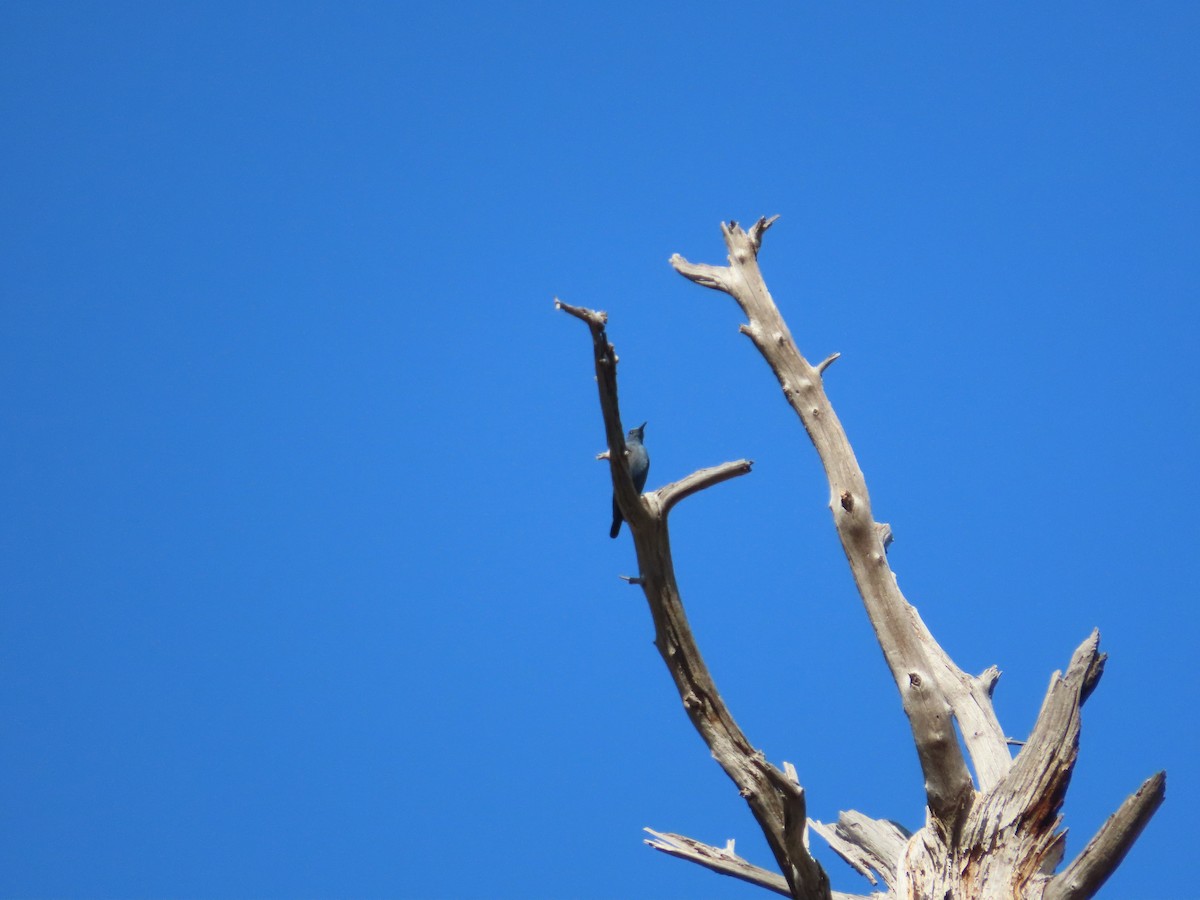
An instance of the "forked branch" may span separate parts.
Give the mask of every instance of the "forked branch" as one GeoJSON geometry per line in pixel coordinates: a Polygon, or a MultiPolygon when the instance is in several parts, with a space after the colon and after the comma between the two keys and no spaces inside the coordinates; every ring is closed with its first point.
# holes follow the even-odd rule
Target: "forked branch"
{"type": "Polygon", "coordinates": [[[693,283],[730,294],[747,316],[741,328],[763,355],[818,452],[829,483],[832,517],[869,619],[900,693],[924,775],[927,810],[925,826],[912,835],[890,822],[847,811],[831,826],[807,820],[805,794],[790,764],[779,770],[750,744],[722,700],[696,646],[673,573],[666,517],[675,504],[692,493],[750,471],[746,460],[709,467],[639,498],[629,475],[617,398],[616,355],[607,338],[605,314],[556,302],[561,309],[589,324],[613,485],[633,536],[640,573],[629,580],[643,587],[655,624],[656,642],[694,726],[749,805],[783,873],[783,879],[735,855],[732,843],[721,849],[675,834],[651,832],[656,849],[795,898],[850,900],[832,891],[825,873],[807,850],[808,825],[874,885],[877,873],[888,889],[884,896],[901,900],[1087,900],[1103,885],[1164,799],[1165,774],[1155,775],[1116,812],[1062,874],[1052,874],[1063,858],[1064,840],[1059,813],[1078,754],[1081,707],[1098,684],[1105,662],[1095,631],[1076,650],[1065,672],[1054,674],[1032,734],[1026,742],[1009,741],[996,719],[991,696],[1001,672],[994,666],[973,677],[954,664],[901,593],[886,556],[892,528],[874,519],[864,475],[824,388],[823,375],[839,354],[832,353],[814,367],[801,353],[767,290],[756,260],[765,234],[776,218],[762,218],[746,231],[733,222],[721,226],[728,252],[728,266],[694,264],[674,255],[670,263],[693,283]],[[1022,746],[1015,761],[1008,750],[1011,742],[1022,746]],[[976,772],[973,781],[963,744],[976,772]]]}
{"type": "Polygon", "coordinates": [[[807,900],[830,900],[828,876],[808,851],[805,841],[806,815],[803,788],[773,766],[755,749],[736,723],[720,695],[695,642],[675,579],[669,541],[668,513],[677,502],[702,489],[750,471],[751,463],[744,460],[702,470],[655,492],[637,498],[625,462],[625,448],[617,395],[616,354],[606,334],[606,314],[555,301],[558,308],[587,323],[592,337],[595,373],[608,444],[608,457],[615,491],[628,493],[621,505],[633,536],[640,573],[631,581],[642,587],[654,619],[656,645],[673,678],[687,714],[719,764],[737,786],[767,839],[791,897],[807,900]]]}
{"type": "Polygon", "coordinates": [[[881,526],[873,518],[865,479],[850,443],[823,386],[822,375],[834,356],[815,367],[802,355],[768,291],[756,259],[765,233],[776,219],[760,218],[747,232],[734,222],[722,226],[730,264],[725,267],[692,264],[676,254],[670,261],[678,272],[698,284],[727,292],[738,304],[748,320],[741,328],[763,355],[817,450],[830,484],[830,506],[836,527],[869,618],[901,694],[923,770],[929,810],[948,834],[959,826],[974,800],[974,787],[953,726],[957,717],[983,783],[993,783],[1005,774],[1011,758],[984,684],[958,669],[936,643],[916,611],[903,597],[887,561],[881,526]]]}
{"type": "Polygon", "coordinates": [[[812,824],[848,862],[874,882],[873,869],[899,898],[993,898],[1089,898],[1118,863],[1161,801],[1165,781],[1156,775],[1121,808],[1061,876],[1050,875],[1062,859],[1063,839],[1058,815],[1078,752],[1080,707],[1097,685],[1104,663],[1095,632],[1076,651],[1065,675],[1055,675],[1032,735],[1014,763],[990,699],[1000,672],[995,666],[973,677],[954,664],[901,593],[886,556],[891,528],[874,520],[863,473],[823,386],[823,374],[839,354],[831,354],[814,367],[801,353],[769,293],[757,263],[764,236],[777,217],[759,219],[747,232],[734,222],[721,226],[728,253],[728,266],[689,263],[677,254],[670,261],[680,274],[699,285],[728,293],[748,318],[740,328],[759,349],[818,452],[830,486],[830,506],[836,528],[869,619],[901,695],[924,775],[928,814],[926,827],[903,841],[900,830],[863,825],[874,821],[855,813],[843,813],[836,827],[812,824]],[[974,784],[955,730],[956,722],[979,782],[974,784]]]}

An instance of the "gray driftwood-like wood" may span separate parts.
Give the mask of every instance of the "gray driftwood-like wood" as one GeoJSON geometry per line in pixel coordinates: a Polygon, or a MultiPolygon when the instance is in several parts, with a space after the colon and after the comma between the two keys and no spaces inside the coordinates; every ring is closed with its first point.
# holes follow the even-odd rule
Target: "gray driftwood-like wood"
{"type": "Polygon", "coordinates": [[[606,314],[555,302],[558,307],[589,326],[614,491],[634,539],[640,572],[629,580],[643,587],[655,625],[655,642],[674,680],[687,714],[722,768],[736,784],[767,839],[783,878],[735,855],[731,843],[723,850],[682,836],[651,831],[651,847],[785,895],[806,900],[850,897],[831,892],[827,875],[808,850],[809,827],[875,886],[882,880],[887,892],[871,896],[913,900],[1009,900],[1080,900],[1093,896],[1115,869],[1165,797],[1165,772],[1154,775],[1124,802],[1074,860],[1056,875],[1065,851],[1060,811],[1078,753],[1081,707],[1096,686],[1105,663],[1095,631],[1075,651],[1064,673],[1054,673],[1034,728],[1014,759],[990,700],[1000,674],[995,667],[973,676],[955,665],[902,594],[886,557],[892,529],[873,518],[865,477],[823,386],[823,375],[838,353],[814,366],[802,355],[768,291],[756,261],[765,233],[775,220],[762,218],[746,231],[733,222],[721,226],[728,252],[728,266],[693,264],[675,254],[670,263],[688,280],[732,296],[748,319],[740,328],[760,351],[815,446],[830,485],[829,507],[859,593],[900,694],[923,773],[927,807],[923,827],[912,834],[891,822],[844,811],[834,826],[807,820],[805,794],[793,767],[775,768],[748,740],[721,699],[691,633],[673,571],[666,517],[672,505],[690,494],[751,470],[746,460],[716,466],[639,497],[629,476],[617,397],[616,354],[606,335],[606,314]]]}
{"type": "Polygon", "coordinates": [[[728,776],[734,781],[762,830],[793,897],[830,898],[828,876],[808,852],[805,840],[807,816],[803,789],[763,757],[739,728],[720,696],[691,632],[675,577],[666,518],[673,505],[691,493],[750,471],[752,463],[748,459],[717,466],[638,497],[628,470],[617,395],[616,354],[606,335],[606,314],[557,302],[557,307],[587,323],[593,339],[593,358],[608,447],[608,458],[616,497],[634,540],[639,568],[637,579],[649,603],[655,627],[655,643],[674,680],[688,716],[728,776]]]}

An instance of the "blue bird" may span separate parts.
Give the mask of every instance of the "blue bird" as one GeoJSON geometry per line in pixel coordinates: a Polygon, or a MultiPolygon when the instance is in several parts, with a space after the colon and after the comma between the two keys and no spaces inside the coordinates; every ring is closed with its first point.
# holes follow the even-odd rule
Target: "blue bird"
{"type": "MultiPolygon", "coordinates": [[[[627,457],[629,469],[635,489],[640,495],[645,485],[649,469],[649,457],[643,442],[644,429],[647,423],[632,429],[627,433],[626,442],[627,457]]],[[[613,521],[610,532],[610,538],[617,538],[623,518],[614,492],[613,503],[613,521]]]]}

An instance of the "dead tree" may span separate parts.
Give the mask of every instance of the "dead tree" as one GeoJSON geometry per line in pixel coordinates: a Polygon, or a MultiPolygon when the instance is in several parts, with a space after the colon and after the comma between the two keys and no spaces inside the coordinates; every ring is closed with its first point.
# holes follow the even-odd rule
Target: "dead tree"
{"type": "Polygon", "coordinates": [[[674,575],[667,519],[673,506],[688,495],[750,471],[749,460],[718,464],[639,497],[628,472],[617,390],[617,356],[606,335],[606,313],[555,303],[558,307],[589,325],[594,361],[614,491],[633,536],[640,573],[629,580],[641,586],[653,615],[656,645],[669,670],[692,723],[746,801],[765,836],[780,874],[754,865],[732,852],[679,835],[651,831],[650,847],[800,900],[852,899],[857,896],[832,892],[825,871],[808,850],[808,832],[815,831],[850,865],[885,892],[873,895],[901,900],[1000,898],[1079,900],[1093,896],[1124,857],[1165,796],[1165,772],[1153,775],[1122,804],[1072,862],[1058,870],[1065,851],[1060,811],[1078,752],[1081,706],[1098,684],[1105,662],[1095,631],[1075,650],[1064,672],[1055,672],[1032,731],[1014,758],[990,700],[1000,672],[995,666],[976,676],[962,671],[936,641],[899,589],[887,557],[891,528],[874,520],[864,476],[823,385],[823,375],[838,353],[813,366],[802,354],[768,292],[756,261],[765,233],[776,219],[763,218],[746,231],[734,222],[721,225],[728,253],[728,266],[694,264],[674,255],[670,262],[684,278],[732,296],[748,319],[740,328],[760,351],[815,446],[830,484],[829,508],[867,614],[900,693],[922,769],[927,803],[924,827],[911,834],[891,822],[844,811],[832,825],[808,819],[804,792],[793,765],[773,766],[740,729],[720,695],[694,640],[674,575]]]}

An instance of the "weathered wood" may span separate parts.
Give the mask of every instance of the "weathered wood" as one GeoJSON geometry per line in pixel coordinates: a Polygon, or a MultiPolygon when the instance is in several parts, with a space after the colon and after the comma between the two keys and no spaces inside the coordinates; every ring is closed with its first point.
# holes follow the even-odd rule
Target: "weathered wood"
{"type": "Polygon", "coordinates": [[[959,670],[937,644],[915,610],[905,599],[888,564],[880,524],[873,520],[866,481],[850,443],[823,386],[822,372],[804,358],[770,295],[756,260],[763,238],[777,217],[760,219],[747,232],[735,223],[722,226],[730,264],[726,267],[693,264],[676,255],[671,258],[672,267],[697,284],[729,293],[749,320],[739,329],[751,339],[774,373],[790,406],[801,420],[823,464],[830,487],[830,506],[836,527],[869,618],[901,694],[923,770],[929,808],[938,826],[950,834],[960,825],[974,800],[974,786],[953,725],[957,717],[984,787],[1005,774],[1011,757],[991,705],[989,685],[959,670]]]}
{"type": "Polygon", "coordinates": [[[659,832],[649,828],[644,828],[654,838],[643,841],[649,846],[664,853],[699,864],[718,873],[737,878],[789,897],[791,893],[787,882],[781,875],[751,864],[734,852],[734,843],[731,839],[724,848],[716,847],[679,834],[659,832]]]}
{"type": "Polygon", "coordinates": [[[839,813],[838,822],[832,825],[810,820],[810,827],[824,839],[836,853],[874,885],[878,883],[872,872],[877,872],[889,890],[895,887],[899,860],[911,833],[892,821],[873,819],[853,810],[839,813]]]}
{"type": "Polygon", "coordinates": [[[617,393],[616,354],[606,335],[606,314],[555,301],[558,308],[587,323],[593,340],[594,366],[608,445],[608,461],[621,509],[633,536],[639,567],[638,577],[630,580],[643,588],[655,626],[655,643],[672,677],[689,718],[726,774],[734,781],[763,832],[779,866],[792,897],[807,900],[829,900],[831,894],[827,874],[808,851],[804,841],[806,817],[803,789],[767,761],[740,729],[722,699],[695,642],[676,581],[670,547],[667,514],[676,502],[703,488],[750,471],[751,463],[744,460],[703,470],[656,491],[638,497],[625,463],[625,447],[617,393]]]}
{"type": "Polygon", "coordinates": [[[1094,895],[1116,869],[1153,815],[1165,799],[1166,773],[1161,771],[1152,776],[1112,814],[1075,860],[1051,880],[1044,894],[1044,900],[1084,900],[1094,895]]]}
{"type": "MultiPolygon", "coordinates": [[[[663,853],[698,864],[718,873],[736,878],[785,896],[791,896],[786,880],[777,874],[753,865],[734,852],[734,843],[731,839],[723,848],[709,845],[683,835],[658,832],[646,827],[645,832],[653,835],[653,839],[646,839],[644,843],[663,853]]],[[[884,900],[886,895],[878,893],[863,895],[832,891],[832,900],[884,900]]]]}
{"type": "MultiPolygon", "coordinates": [[[[1098,682],[1104,663],[1095,632],[1076,652],[1065,676],[1055,675],[1034,731],[1014,762],[990,700],[1000,671],[994,666],[975,678],[962,671],[939,645],[899,589],[885,555],[891,527],[873,520],[865,479],[845,433],[824,390],[822,375],[838,354],[832,354],[815,368],[803,357],[768,292],[756,260],[764,235],[776,218],[762,218],[746,231],[733,222],[722,226],[729,266],[695,265],[675,254],[670,263],[683,275],[698,284],[730,294],[749,320],[740,327],[763,355],[818,452],[830,486],[830,510],[868,616],[900,692],[924,774],[928,813],[926,826],[909,839],[893,869],[895,845],[879,847],[872,832],[814,826],[859,871],[875,869],[899,898],[1040,898],[1063,854],[1063,836],[1058,815],[1078,752],[1079,710],[1098,682]],[[957,722],[979,782],[972,783],[954,728],[957,722]]],[[[1070,894],[1059,878],[1053,890],[1073,898],[1091,896],[1123,856],[1162,798],[1149,781],[1145,800],[1131,798],[1113,818],[1071,868],[1070,894]]]]}
{"type": "Polygon", "coordinates": [[[830,890],[828,878],[807,848],[808,829],[822,835],[840,856],[875,885],[877,872],[889,892],[871,896],[913,900],[1087,900],[1116,868],[1165,797],[1165,773],[1152,777],[1109,819],[1078,857],[1057,877],[1053,873],[1063,858],[1064,838],[1059,813],[1078,754],[1081,707],[1098,684],[1105,662],[1095,631],[1076,649],[1065,673],[1054,673],[1031,736],[1023,742],[1006,738],[994,712],[991,696],[1001,673],[994,665],[976,677],[963,672],[940,646],[900,591],[886,556],[892,527],[873,518],[865,477],[824,388],[822,376],[839,354],[832,353],[814,367],[800,352],[765,285],[756,259],[765,233],[776,220],[763,218],[746,231],[733,222],[721,226],[728,251],[728,266],[689,263],[676,254],[670,264],[692,282],[731,295],[748,319],[740,328],[760,350],[817,450],[830,486],[830,511],[864,607],[899,691],[922,768],[927,806],[924,826],[911,835],[895,823],[845,811],[834,826],[807,820],[805,793],[791,764],[778,770],[750,745],[721,699],[691,634],[674,576],[666,517],[675,503],[697,491],[751,470],[745,459],[704,470],[638,498],[628,472],[616,388],[616,355],[605,333],[606,315],[556,302],[560,308],[587,323],[590,330],[614,491],[633,535],[640,572],[628,580],[643,587],[655,624],[655,641],[695,727],[749,805],[782,872],[782,878],[735,855],[732,841],[723,850],[679,835],[651,831],[653,848],[795,898],[851,898],[830,890]],[[1014,760],[1009,744],[1022,748],[1014,760]]]}

